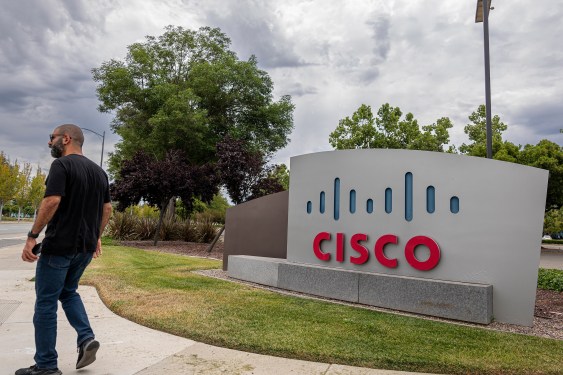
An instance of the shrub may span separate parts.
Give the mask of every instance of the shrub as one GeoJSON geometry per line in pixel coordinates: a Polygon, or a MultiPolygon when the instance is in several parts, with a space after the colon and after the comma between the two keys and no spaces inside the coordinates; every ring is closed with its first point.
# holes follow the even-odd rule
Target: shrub
{"type": "Polygon", "coordinates": [[[131,210],[133,214],[134,215],[139,218],[143,218],[158,219],[159,217],[159,210],[157,207],[144,204],[146,205],[137,205],[129,207],[126,211],[131,210]]]}
{"type": "Polygon", "coordinates": [[[135,230],[137,234],[138,240],[152,240],[156,232],[157,225],[158,221],[158,218],[156,219],[149,217],[144,217],[137,220],[137,225],[135,230]]]}
{"type": "Polygon", "coordinates": [[[214,238],[216,234],[216,230],[215,226],[213,222],[213,218],[210,214],[206,213],[199,213],[195,215],[196,230],[197,236],[197,242],[206,243],[210,243],[214,238]]]}
{"type": "Polygon", "coordinates": [[[174,220],[168,220],[164,219],[161,225],[160,232],[160,240],[166,241],[177,240],[182,240],[182,234],[181,225],[178,221],[174,220]]]}
{"type": "Polygon", "coordinates": [[[189,219],[179,222],[179,229],[181,236],[181,240],[188,242],[197,242],[197,230],[195,224],[196,223],[192,223],[189,219]]]}
{"type": "Polygon", "coordinates": [[[538,275],[538,288],[547,290],[551,290],[559,292],[563,292],[563,270],[551,269],[546,269],[540,268],[538,275]]]}
{"type": "Polygon", "coordinates": [[[107,232],[110,237],[117,240],[135,240],[137,237],[136,229],[137,225],[137,218],[129,214],[120,212],[114,212],[107,226],[107,232]]]}
{"type": "Polygon", "coordinates": [[[559,239],[552,239],[550,240],[542,240],[542,243],[545,244],[563,244],[563,240],[559,239]]]}

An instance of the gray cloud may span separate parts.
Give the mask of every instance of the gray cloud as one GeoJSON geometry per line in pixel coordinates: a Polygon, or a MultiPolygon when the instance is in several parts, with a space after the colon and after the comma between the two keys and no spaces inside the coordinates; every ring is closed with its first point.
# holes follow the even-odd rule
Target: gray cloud
{"type": "Polygon", "coordinates": [[[381,63],[385,61],[391,47],[391,43],[389,35],[389,30],[391,25],[391,21],[389,15],[383,14],[381,15],[374,15],[374,19],[367,22],[367,23],[371,28],[373,33],[373,37],[372,35],[374,45],[373,50],[375,60],[374,63],[381,63]]]}
{"type": "Polygon", "coordinates": [[[291,43],[284,34],[283,26],[279,23],[272,7],[273,3],[265,1],[238,1],[236,2],[221,2],[221,12],[211,9],[206,13],[206,19],[211,25],[219,27],[230,36],[235,50],[239,51],[241,57],[246,58],[252,55],[257,56],[259,65],[264,68],[297,67],[307,65],[295,52],[291,43]]]}
{"type": "MultiPolygon", "coordinates": [[[[187,0],[158,2],[150,0],[137,0],[133,3],[116,0],[19,0],[3,2],[0,16],[0,149],[15,159],[41,163],[44,168],[51,162],[45,140],[53,127],[62,122],[73,122],[98,132],[106,131],[106,152],[118,138],[108,130],[112,115],[98,113],[95,86],[89,70],[112,58],[123,58],[128,45],[149,35],[160,35],[168,24],[194,29],[203,26],[219,27],[232,39],[232,47],[242,60],[256,54],[260,68],[267,70],[274,83],[276,95],[291,94],[296,107],[294,115],[295,127],[291,144],[279,153],[284,162],[293,155],[330,149],[327,137],[341,119],[350,115],[364,102],[375,110],[387,102],[415,115],[421,124],[429,124],[446,115],[456,124],[450,133],[455,144],[467,142],[463,129],[471,112],[484,102],[483,40],[482,25],[473,23],[475,2],[401,1],[391,2],[327,2],[322,0],[273,2],[264,0],[187,0]]],[[[522,0],[513,0],[510,5],[498,3],[490,18],[493,112],[509,125],[506,139],[516,143],[535,143],[545,136],[561,144],[563,136],[560,132],[563,108],[558,102],[563,94],[563,53],[559,39],[563,32],[563,1],[533,6],[522,0]]],[[[85,150],[93,160],[99,160],[102,140],[88,134],[85,150]]]]}

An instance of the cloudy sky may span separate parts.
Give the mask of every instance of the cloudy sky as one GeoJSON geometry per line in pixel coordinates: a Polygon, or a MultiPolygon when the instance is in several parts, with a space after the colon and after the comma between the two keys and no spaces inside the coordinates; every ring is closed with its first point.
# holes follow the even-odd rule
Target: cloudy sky
{"type": "MultiPolygon", "coordinates": [[[[458,146],[468,141],[463,131],[468,115],[484,102],[483,27],[474,23],[476,0],[368,0],[356,1],[304,0],[23,0],[0,0],[0,149],[12,158],[48,169],[51,161],[47,145],[48,135],[58,123],[72,123],[106,135],[104,161],[118,139],[110,130],[111,115],[99,113],[91,69],[112,58],[125,58],[127,45],[144,40],[145,35],[160,35],[167,24],[193,29],[203,26],[218,27],[232,39],[232,48],[242,60],[256,54],[260,67],[268,72],[274,82],[276,99],[289,93],[296,107],[290,145],[276,154],[273,161],[288,163],[290,156],[331,149],[327,137],[343,117],[349,116],[364,102],[375,110],[387,102],[413,114],[423,126],[445,116],[452,118],[451,142],[458,146]]],[[[563,145],[563,51],[561,39],[563,32],[563,0],[533,2],[521,0],[494,0],[490,20],[492,111],[510,126],[504,137],[517,144],[536,143],[542,138],[563,145]]],[[[101,137],[86,131],[85,155],[99,163],[101,153],[101,137]]]]}

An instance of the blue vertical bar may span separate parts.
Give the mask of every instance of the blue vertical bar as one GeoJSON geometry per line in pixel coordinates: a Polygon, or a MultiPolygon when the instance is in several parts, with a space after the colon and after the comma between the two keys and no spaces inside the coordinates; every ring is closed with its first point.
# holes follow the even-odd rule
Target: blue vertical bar
{"type": "Polygon", "coordinates": [[[312,213],[312,203],[313,202],[309,201],[307,203],[307,213],[310,214],[312,213]]]}
{"type": "Polygon", "coordinates": [[[350,190],[350,205],[349,207],[350,213],[355,213],[356,209],[356,191],[354,190],[350,190]]]}
{"type": "Polygon", "coordinates": [[[459,199],[457,196],[453,196],[450,200],[450,211],[455,214],[457,214],[459,211],[459,199]]]}
{"type": "Polygon", "coordinates": [[[434,213],[435,209],[435,188],[432,186],[428,186],[426,190],[426,200],[427,212],[430,213],[434,213]]]}
{"type": "Polygon", "coordinates": [[[335,178],[334,183],[334,218],[335,220],[339,220],[340,206],[340,180],[339,178],[335,178]]]}
{"type": "Polygon", "coordinates": [[[385,212],[389,214],[390,213],[392,212],[392,190],[391,188],[387,188],[385,191],[385,212]]]}
{"type": "Polygon", "coordinates": [[[407,172],[405,175],[405,218],[407,221],[411,221],[413,217],[413,177],[411,172],[407,172]]]}
{"type": "Polygon", "coordinates": [[[320,213],[324,214],[325,210],[325,193],[326,192],[322,191],[320,193],[320,203],[319,210],[320,208],[320,213]]]}
{"type": "Polygon", "coordinates": [[[372,199],[368,199],[366,203],[366,209],[367,213],[370,213],[370,215],[373,211],[373,201],[372,199]]]}

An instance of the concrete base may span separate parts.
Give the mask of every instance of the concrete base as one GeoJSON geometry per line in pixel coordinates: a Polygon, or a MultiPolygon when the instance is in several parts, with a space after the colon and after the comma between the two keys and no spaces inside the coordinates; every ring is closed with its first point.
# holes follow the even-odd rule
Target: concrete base
{"type": "Polygon", "coordinates": [[[228,275],[234,278],[289,290],[356,303],[451,319],[483,324],[488,324],[492,321],[493,311],[493,285],[456,282],[361,272],[293,263],[283,259],[248,256],[229,256],[228,275]]]}

